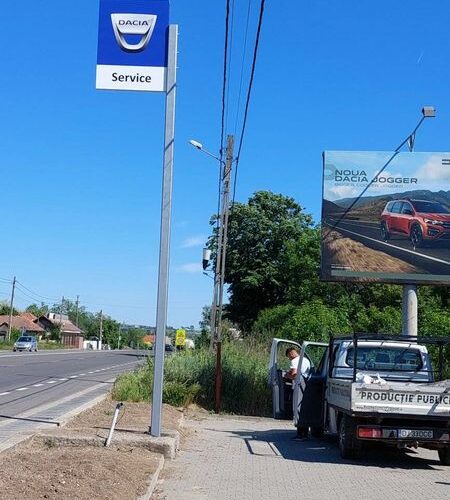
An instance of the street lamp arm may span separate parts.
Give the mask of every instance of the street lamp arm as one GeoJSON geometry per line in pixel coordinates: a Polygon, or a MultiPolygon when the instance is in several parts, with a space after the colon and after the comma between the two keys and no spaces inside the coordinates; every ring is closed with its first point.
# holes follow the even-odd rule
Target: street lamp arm
{"type": "Polygon", "coordinates": [[[215,155],[203,147],[202,143],[199,142],[193,139],[189,140],[189,144],[190,144],[197,149],[220,162],[222,164],[226,164],[224,163],[226,162],[216,155],[215,155]]]}

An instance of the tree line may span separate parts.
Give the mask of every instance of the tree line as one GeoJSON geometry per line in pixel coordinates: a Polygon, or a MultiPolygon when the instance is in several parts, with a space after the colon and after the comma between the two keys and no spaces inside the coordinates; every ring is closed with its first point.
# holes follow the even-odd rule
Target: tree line
{"type": "MultiPolygon", "coordinates": [[[[290,197],[266,191],[258,191],[245,203],[234,203],[229,218],[225,281],[228,286],[229,302],[226,306],[226,317],[241,329],[244,335],[258,337],[271,337],[275,336],[299,340],[322,340],[332,333],[372,332],[401,333],[402,287],[397,285],[322,282],[319,277],[320,263],[321,228],[296,200],[290,197]]],[[[447,287],[421,286],[419,290],[419,335],[450,335],[449,292],[447,287]]],[[[211,224],[214,228],[208,244],[214,253],[216,249],[216,218],[212,217],[211,224]]]]}

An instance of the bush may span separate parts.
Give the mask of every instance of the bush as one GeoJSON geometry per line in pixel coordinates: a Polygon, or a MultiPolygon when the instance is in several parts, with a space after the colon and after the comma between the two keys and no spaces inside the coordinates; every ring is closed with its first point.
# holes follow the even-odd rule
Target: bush
{"type": "MultiPolygon", "coordinates": [[[[231,413],[251,415],[271,415],[271,394],[267,382],[268,360],[268,353],[266,349],[257,348],[248,342],[228,342],[223,344],[222,369],[222,410],[231,413]]],[[[180,352],[165,359],[165,379],[163,391],[163,401],[174,406],[186,406],[192,403],[196,403],[211,411],[214,407],[215,389],[215,353],[211,353],[206,349],[199,349],[180,352]]],[[[116,400],[149,401],[151,397],[153,378],[153,359],[149,357],[147,366],[129,374],[124,374],[117,379],[113,389],[113,396],[116,400]]]]}

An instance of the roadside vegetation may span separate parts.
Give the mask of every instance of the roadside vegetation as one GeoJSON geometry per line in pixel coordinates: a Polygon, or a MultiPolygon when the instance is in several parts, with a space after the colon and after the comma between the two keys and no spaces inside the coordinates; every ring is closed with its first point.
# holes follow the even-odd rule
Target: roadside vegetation
{"type": "MultiPolygon", "coordinates": [[[[251,415],[269,415],[271,411],[271,395],[267,383],[268,351],[265,346],[257,346],[247,340],[243,342],[225,342],[223,346],[222,373],[222,410],[229,413],[251,415]]],[[[165,365],[165,382],[163,392],[163,401],[174,406],[186,406],[193,403],[213,411],[214,405],[215,354],[204,348],[182,351],[166,358],[165,365]]],[[[153,381],[153,358],[149,358],[146,366],[134,372],[120,376],[115,383],[112,394],[114,399],[121,401],[150,401],[153,381]]]]}

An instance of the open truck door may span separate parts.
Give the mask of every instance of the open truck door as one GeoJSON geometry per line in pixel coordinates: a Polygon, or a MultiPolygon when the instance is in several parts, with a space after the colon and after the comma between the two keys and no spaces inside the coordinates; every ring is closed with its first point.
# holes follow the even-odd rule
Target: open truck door
{"type": "Polygon", "coordinates": [[[285,353],[287,348],[292,347],[296,348],[300,354],[301,347],[300,344],[289,340],[274,338],[272,343],[269,366],[269,386],[271,387],[272,395],[273,418],[280,419],[288,419],[292,418],[292,383],[287,381],[283,377],[284,373],[289,370],[290,362],[285,353]]]}
{"type": "Polygon", "coordinates": [[[300,354],[299,367],[293,389],[293,418],[297,431],[298,436],[305,437],[308,432],[308,428],[311,428],[311,432],[314,437],[319,437],[323,434],[324,424],[324,404],[323,404],[326,385],[327,368],[326,364],[328,349],[328,343],[310,342],[304,342],[301,347],[300,354]],[[300,367],[309,365],[309,370],[302,372],[300,367]]]}

